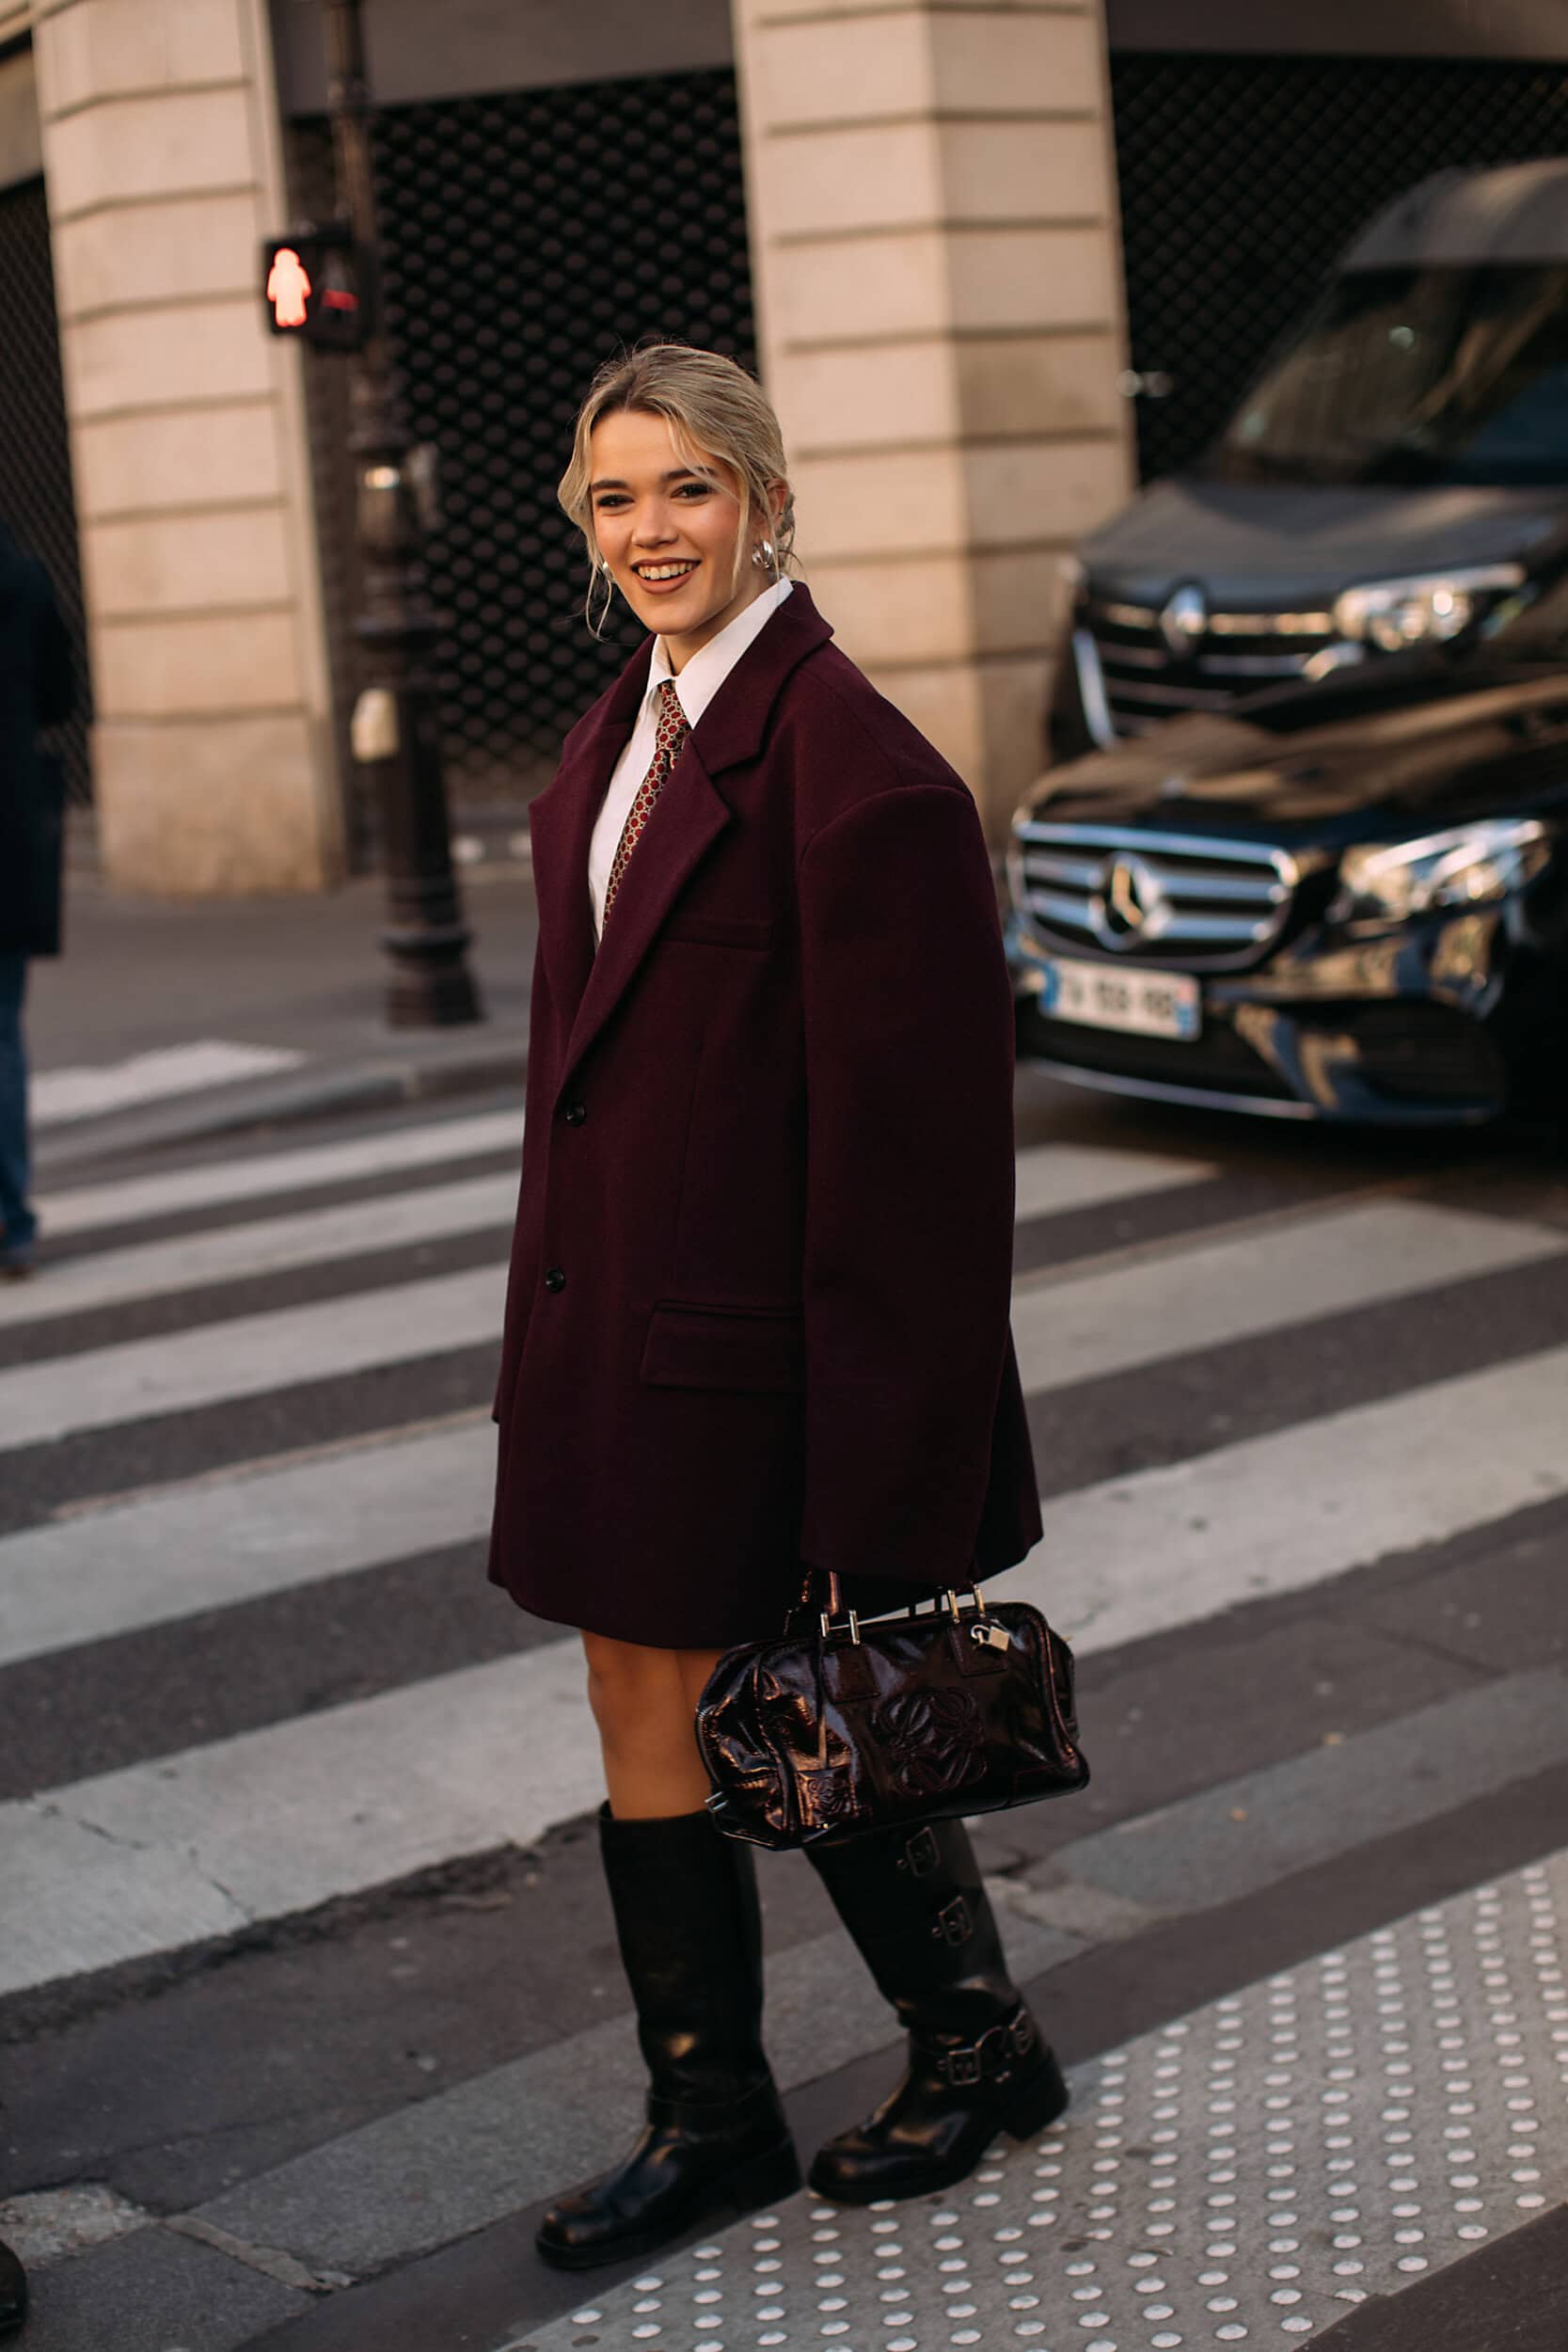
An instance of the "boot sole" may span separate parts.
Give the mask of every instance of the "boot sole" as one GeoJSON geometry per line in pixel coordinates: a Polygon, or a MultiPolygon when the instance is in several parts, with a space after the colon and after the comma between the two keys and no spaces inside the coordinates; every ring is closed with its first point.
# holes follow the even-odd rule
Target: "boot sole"
{"type": "Polygon", "coordinates": [[[802,2185],[800,2162],[793,2145],[787,2143],[739,2167],[683,2208],[679,2216],[661,2227],[643,2229],[589,2248],[559,2247],[540,2237],[534,2241],[539,2257],[552,2268],[576,2272],[640,2259],[666,2246],[716,2213],[729,2213],[738,2217],[791,2196],[802,2185]]]}
{"type": "MultiPolygon", "coordinates": [[[[906,2185],[892,2184],[884,2177],[869,2178],[863,2184],[832,2175],[818,2155],[808,2175],[809,2185],[817,2194],[843,2205],[867,2205],[885,2200],[896,2201],[941,2191],[967,2178],[984,2159],[984,2149],[961,2166],[927,2166],[909,2172],[906,2185]]],[[[1019,2087],[996,2115],[994,2132],[1004,2132],[1017,2142],[1024,2142],[1057,2120],[1068,2108],[1071,2097],[1053,2055],[1044,2066],[1019,2087]]]]}

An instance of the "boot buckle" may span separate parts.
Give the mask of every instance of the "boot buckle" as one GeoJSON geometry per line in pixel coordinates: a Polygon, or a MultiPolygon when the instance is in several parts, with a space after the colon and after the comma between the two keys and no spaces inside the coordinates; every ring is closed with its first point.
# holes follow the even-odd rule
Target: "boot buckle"
{"type": "Polygon", "coordinates": [[[1015,2061],[1025,2058],[1037,2043],[1037,2029],[1027,2010],[1021,2006],[1011,2018],[991,2026],[973,2043],[947,2050],[939,2060],[939,2071],[953,2088],[974,2088],[990,2074],[1001,2085],[1009,2079],[1015,2061]]]}
{"type": "Polygon", "coordinates": [[[924,1826],[909,1837],[899,1866],[908,1869],[912,1877],[919,1878],[927,1875],[939,1866],[941,1856],[934,1832],[929,1826],[924,1826]]]}
{"type": "Polygon", "coordinates": [[[936,1914],[932,1930],[933,1938],[956,1948],[968,1941],[973,1931],[973,1923],[968,1904],[963,1894],[955,1894],[936,1914]]]}
{"type": "Polygon", "coordinates": [[[1007,2026],[998,2025],[989,2028],[972,2044],[959,2046],[945,2053],[940,2069],[954,2088],[977,2087],[990,2072],[1004,2077],[1008,2068],[1010,2044],[1007,2026]]]}

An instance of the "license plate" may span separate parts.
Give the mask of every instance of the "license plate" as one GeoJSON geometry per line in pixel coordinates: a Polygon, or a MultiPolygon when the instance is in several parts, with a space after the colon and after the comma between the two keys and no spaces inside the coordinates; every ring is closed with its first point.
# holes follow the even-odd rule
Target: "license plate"
{"type": "Polygon", "coordinates": [[[1200,987],[1196,979],[1184,975],[1151,971],[1126,971],[1097,963],[1052,959],[1045,963],[1040,1009],[1051,1018],[1088,1026],[1189,1041],[1197,1039],[1201,1025],[1200,987]]]}

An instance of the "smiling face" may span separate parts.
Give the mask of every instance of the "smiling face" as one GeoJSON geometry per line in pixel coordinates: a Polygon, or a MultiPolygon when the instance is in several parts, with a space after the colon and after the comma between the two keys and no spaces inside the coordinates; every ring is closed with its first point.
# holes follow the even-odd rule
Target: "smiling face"
{"type": "Polygon", "coordinates": [[[767,515],[751,517],[748,547],[739,548],[743,518],[739,477],[728,464],[682,444],[668,420],[642,410],[623,408],[600,419],[590,439],[590,508],[594,540],[615,583],[641,624],[664,639],[671,666],[675,673],[768,585],[769,574],[750,559],[768,526],[767,515]]]}

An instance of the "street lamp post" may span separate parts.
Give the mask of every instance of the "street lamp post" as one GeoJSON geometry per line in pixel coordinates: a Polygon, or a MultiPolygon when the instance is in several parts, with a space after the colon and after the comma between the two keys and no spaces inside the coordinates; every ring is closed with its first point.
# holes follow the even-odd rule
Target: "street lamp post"
{"type": "MultiPolygon", "coordinates": [[[[363,609],[354,629],[362,650],[365,685],[355,708],[355,756],[371,767],[378,781],[389,915],[381,939],[389,965],[386,1013],[394,1026],[451,1025],[483,1017],[467,957],[469,941],[451,862],[435,662],[441,624],[430,601],[424,560],[426,518],[433,492],[401,415],[380,306],[372,301],[370,333],[351,362],[351,448],[356,469],[356,523],[362,559],[363,609]]],[[[329,103],[340,211],[372,274],[378,250],[371,135],[359,0],[325,0],[329,103]]]]}

